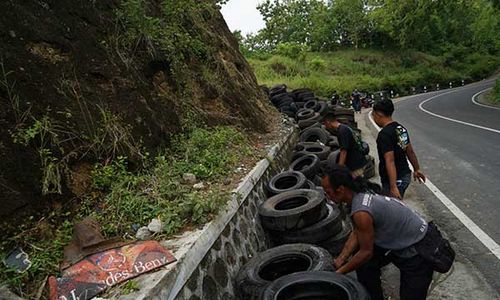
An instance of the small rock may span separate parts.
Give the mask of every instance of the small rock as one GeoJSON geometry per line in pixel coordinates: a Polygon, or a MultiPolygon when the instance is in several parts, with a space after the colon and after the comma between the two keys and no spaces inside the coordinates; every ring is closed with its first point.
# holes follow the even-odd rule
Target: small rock
{"type": "Polygon", "coordinates": [[[195,175],[191,173],[184,173],[182,177],[184,182],[191,185],[191,184],[195,184],[197,181],[197,179],[195,175]]]}
{"type": "Polygon", "coordinates": [[[9,35],[13,38],[17,37],[16,36],[15,32],[13,30],[9,30],[9,35]]]}
{"type": "Polygon", "coordinates": [[[131,227],[134,232],[137,232],[140,227],[140,225],[138,224],[132,224],[131,227]]]}
{"type": "Polygon", "coordinates": [[[136,238],[140,240],[146,240],[150,238],[151,237],[151,233],[148,228],[149,227],[143,227],[139,228],[136,234],[136,238]]]}
{"type": "Polygon", "coordinates": [[[193,186],[194,189],[198,190],[202,190],[206,187],[205,186],[201,181],[200,183],[198,183],[194,185],[193,186]]]}
{"type": "Polygon", "coordinates": [[[163,224],[161,220],[157,219],[152,219],[152,220],[149,224],[147,228],[152,232],[155,233],[161,233],[163,230],[163,224]]]}
{"type": "Polygon", "coordinates": [[[231,183],[231,179],[230,178],[226,178],[225,180],[224,178],[223,184],[225,185],[229,185],[231,183]]]}

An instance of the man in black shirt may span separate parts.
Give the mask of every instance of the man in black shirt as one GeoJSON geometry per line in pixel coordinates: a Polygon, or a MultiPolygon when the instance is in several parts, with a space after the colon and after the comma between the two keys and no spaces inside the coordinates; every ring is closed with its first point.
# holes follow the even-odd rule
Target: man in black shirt
{"type": "Polygon", "coordinates": [[[379,172],[383,190],[388,195],[402,199],[406,189],[411,181],[411,171],[408,164],[407,159],[409,159],[414,169],[413,177],[420,182],[425,182],[426,178],[424,174],[420,171],[420,167],[416,155],[413,150],[407,129],[391,118],[394,111],[394,106],[392,101],[388,99],[383,99],[376,102],[373,108],[372,115],[376,124],[382,128],[377,137],[377,147],[379,158],[379,172]]]}
{"type": "Polygon", "coordinates": [[[367,163],[366,159],[362,152],[361,140],[352,130],[349,126],[341,123],[337,120],[334,114],[327,114],[324,119],[324,124],[327,130],[333,130],[337,132],[337,136],[340,149],[340,154],[338,160],[338,165],[345,166],[350,170],[352,175],[356,177],[359,176],[363,176],[364,172],[364,168],[367,163]]]}

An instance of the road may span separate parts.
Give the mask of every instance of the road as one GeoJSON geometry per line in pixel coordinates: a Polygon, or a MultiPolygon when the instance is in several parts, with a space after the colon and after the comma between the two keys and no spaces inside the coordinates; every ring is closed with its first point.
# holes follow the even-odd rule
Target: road
{"type": "Polygon", "coordinates": [[[430,180],[444,195],[438,197],[428,189],[422,186],[418,190],[432,214],[433,218],[451,235],[450,239],[459,245],[458,251],[475,265],[495,290],[500,291],[500,283],[497,276],[500,271],[500,194],[500,110],[484,107],[473,103],[472,97],[479,92],[493,86],[495,81],[489,80],[454,89],[418,95],[399,99],[396,104],[395,118],[409,130],[412,144],[416,152],[423,170],[430,180]],[[456,209],[442,203],[438,198],[447,198],[452,202],[456,209]],[[468,217],[478,227],[475,227],[463,219],[468,217]],[[466,217],[457,216],[457,211],[466,217]]]}

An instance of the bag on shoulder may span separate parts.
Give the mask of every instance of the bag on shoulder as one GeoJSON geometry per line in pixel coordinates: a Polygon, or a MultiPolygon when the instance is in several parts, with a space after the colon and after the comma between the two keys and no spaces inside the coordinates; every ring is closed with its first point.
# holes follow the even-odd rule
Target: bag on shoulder
{"type": "Polygon", "coordinates": [[[443,237],[437,227],[433,222],[429,222],[427,232],[423,239],[415,245],[415,247],[420,256],[426,260],[432,265],[434,270],[441,273],[447,273],[450,269],[454,261],[456,254],[448,240],[443,237]]]}

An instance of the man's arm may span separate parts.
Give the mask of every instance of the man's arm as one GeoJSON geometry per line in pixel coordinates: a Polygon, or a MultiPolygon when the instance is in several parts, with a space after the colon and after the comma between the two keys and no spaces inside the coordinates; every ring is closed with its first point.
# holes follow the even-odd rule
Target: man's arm
{"type": "Polygon", "coordinates": [[[402,198],[398,189],[396,181],[397,181],[397,173],[395,164],[394,159],[394,151],[389,151],[385,153],[384,152],[384,157],[386,165],[386,168],[388,175],[390,187],[390,192],[392,196],[397,198],[400,199],[402,198]]]}
{"type": "Polygon", "coordinates": [[[344,265],[347,260],[350,256],[357,248],[359,244],[358,243],[357,235],[356,235],[355,231],[352,231],[341,252],[338,257],[334,259],[334,265],[337,269],[344,265]]]}
{"type": "Polygon", "coordinates": [[[374,232],[373,224],[373,220],[370,214],[366,212],[362,211],[354,214],[353,219],[354,219],[355,231],[359,245],[359,250],[351,259],[348,263],[337,270],[338,273],[345,274],[350,272],[356,269],[366,262],[370,260],[373,254],[374,232]]]}
{"type": "Polygon", "coordinates": [[[418,160],[416,155],[413,149],[411,144],[408,144],[406,148],[406,154],[409,160],[413,167],[414,171],[414,172],[413,176],[415,181],[417,180],[420,182],[425,182],[426,178],[424,174],[420,171],[420,168],[418,160]]]}
{"type": "Polygon", "coordinates": [[[345,165],[347,157],[347,150],[345,149],[340,149],[340,151],[338,165],[343,166],[345,165]]]}

